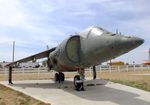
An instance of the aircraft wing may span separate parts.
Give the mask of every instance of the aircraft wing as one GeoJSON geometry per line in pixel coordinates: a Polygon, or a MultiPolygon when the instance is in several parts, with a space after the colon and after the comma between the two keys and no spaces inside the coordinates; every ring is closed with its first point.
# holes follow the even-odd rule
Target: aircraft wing
{"type": "Polygon", "coordinates": [[[44,51],[34,55],[21,59],[14,62],[10,63],[4,66],[6,67],[15,65],[19,63],[25,62],[32,61],[39,59],[44,58],[49,56],[49,52],[50,53],[56,49],[56,47],[53,48],[45,51],[44,51]]]}

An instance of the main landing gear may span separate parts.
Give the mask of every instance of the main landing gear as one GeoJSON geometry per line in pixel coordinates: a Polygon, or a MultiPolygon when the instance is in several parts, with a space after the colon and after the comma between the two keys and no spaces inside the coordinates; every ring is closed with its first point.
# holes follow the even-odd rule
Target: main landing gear
{"type": "Polygon", "coordinates": [[[57,82],[60,83],[62,82],[63,83],[65,79],[64,73],[60,72],[59,73],[55,73],[55,77],[54,77],[56,84],[57,82]]]}
{"type": "MultiPolygon", "coordinates": [[[[79,75],[76,75],[74,78],[74,86],[77,91],[84,91],[84,76],[85,78],[84,73],[84,69],[80,69],[82,70],[78,70],[79,75]]],[[[54,77],[56,84],[58,82],[59,83],[63,83],[65,79],[64,73],[60,72],[59,73],[55,73],[55,77],[54,77]]]]}

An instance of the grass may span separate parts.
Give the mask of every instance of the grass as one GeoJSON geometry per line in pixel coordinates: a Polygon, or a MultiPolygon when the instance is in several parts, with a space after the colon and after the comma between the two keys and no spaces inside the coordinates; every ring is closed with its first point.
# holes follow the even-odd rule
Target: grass
{"type": "Polygon", "coordinates": [[[135,71],[129,72],[121,72],[105,73],[101,73],[97,75],[102,79],[109,80],[113,82],[122,84],[133,87],[144,90],[150,92],[150,75],[134,75],[137,74],[149,74],[150,72],[150,70],[146,70],[148,71],[139,71],[133,72],[135,71]]]}
{"type": "Polygon", "coordinates": [[[50,104],[45,103],[35,99],[20,92],[15,91],[11,89],[0,84],[0,105],[50,105],[50,104]]]}
{"type": "Polygon", "coordinates": [[[135,81],[121,80],[111,80],[112,82],[117,83],[123,84],[129,86],[133,87],[144,90],[150,92],[150,85],[147,83],[143,81],[144,82],[139,81],[135,81]]]}

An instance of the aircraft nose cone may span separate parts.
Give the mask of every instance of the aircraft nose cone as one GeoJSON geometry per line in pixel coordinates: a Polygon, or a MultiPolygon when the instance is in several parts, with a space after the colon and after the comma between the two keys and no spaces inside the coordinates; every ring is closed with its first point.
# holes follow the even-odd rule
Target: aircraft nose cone
{"type": "Polygon", "coordinates": [[[123,37],[123,38],[120,45],[121,45],[121,48],[119,49],[123,49],[129,51],[139,46],[144,43],[144,39],[136,37],[123,37]]]}
{"type": "Polygon", "coordinates": [[[135,39],[135,43],[141,44],[140,45],[144,43],[144,39],[140,38],[135,38],[134,41],[135,39]]]}
{"type": "Polygon", "coordinates": [[[136,37],[132,37],[131,39],[134,45],[138,46],[144,43],[144,39],[136,37]]]}

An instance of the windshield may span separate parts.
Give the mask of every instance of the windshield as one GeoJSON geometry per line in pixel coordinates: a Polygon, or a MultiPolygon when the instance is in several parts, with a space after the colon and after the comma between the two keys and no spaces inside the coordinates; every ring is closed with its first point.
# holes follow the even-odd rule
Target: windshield
{"type": "Polygon", "coordinates": [[[86,29],[80,33],[81,36],[85,38],[91,37],[104,35],[104,33],[107,34],[111,33],[106,30],[102,28],[96,26],[92,26],[92,27],[86,29]]]}
{"type": "Polygon", "coordinates": [[[104,32],[104,31],[98,28],[92,28],[90,34],[90,35],[95,36],[99,36],[103,34],[104,32]]]}
{"type": "Polygon", "coordinates": [[[89,32],[88,37],[100,36],[107,32],[108,31],[106,31],[103,29],[99,27],[93,27],[89,32]]]}

